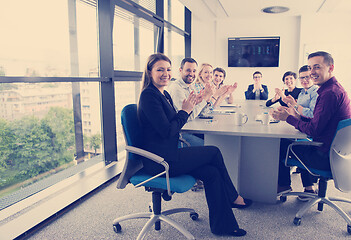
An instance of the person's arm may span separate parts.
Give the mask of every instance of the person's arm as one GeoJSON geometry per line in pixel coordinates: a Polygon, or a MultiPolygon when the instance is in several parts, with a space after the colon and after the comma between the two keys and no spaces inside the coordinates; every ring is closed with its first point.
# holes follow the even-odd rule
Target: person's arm
{"type": "Polygon", "coordinates": [[[189,117],[189,120],[192,120],[196,118],[207,105],[207,103],[204,99],[203,101],[195,106],[192,112],[189,117]]]}
{"type": "Polygon", "coordinates": [[[311,93],[311,99],[309,103],[309,106],[305,108],[300,105],[297,107],[300,108],[301,106],[301,115],[311,118],[313,118],[313,114],[316,103],[316,101],[318,97],[318,93],[315,91],[311,93]]]}
{"type": "Polygon", "coordinates": [[[226,100],[228,104],[233,104],[234,102],[234,98],[233,93],[230,93],[226,100]]]}
{"type": "Polygon", "coordinates": [[[260,99],[263,100],[267,100],[268,98],[268,90],[267,86],[263,85],[262,84],[263,91],[260,92],[260,99]]]}
{"type": "Polygon", "coordinates": [[[178,134],[180,130],[184,125],[187,121],[188,117],[188,113],[180,109],[173,119],[169,120],[163,108],[162,99],[155,92],[146,90],[141,94],[139,103],[139,107],[142,113],[155,130],[157,131],[162,138],[167,139],[178,134]]]}
{"type": "Polygon", "coordinates": [[[255,93],[253,91],[254,87],[253,89],[253,85],[250,85],[249,84],[248,89],[249,90],[245,91],[245,98],[248,99],[246,100],[255,99],[255,93]]]}
{"type": "Polygon", "coordinates": [[[280,99],[280,98],[276,100],[274,99],[276,98],[273,98],[271,99],[266,102],[266,106],[269,107],[274,104],[278,102],[280,99]]]}
{"type": "Polygon", "coordinates": [[[287,117],[287,121],[288,123],[293,126],[300,131],[310,136],[319,136],[325,129],[327,127],[330,120],[335,114],[338,109],[336,105],[336,96],[332,94],[327,94],[319,99],[319,103],[315,105],[314,117],[308,121],[305,120],[308,118],[304,118],[299,121],[294,118],[287,117]]]}

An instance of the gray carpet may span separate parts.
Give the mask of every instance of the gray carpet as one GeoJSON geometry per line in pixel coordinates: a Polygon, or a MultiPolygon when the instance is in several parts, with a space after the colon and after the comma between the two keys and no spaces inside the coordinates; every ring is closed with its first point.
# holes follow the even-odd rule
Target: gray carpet
{"type": "MultiPolygon", "coordinates": [[[[77,205],[72,209],[42,228],[28,239],[33,240],[41,240],[46,239],[50,240],[89,239],[135,239],[146,220],[142,219],[122,222],[122,232],[117,234],[113,231],[112,224],[115,217],[148,210],[148,205],[151,199],[151,194],[146,192],[141,188],[135,189],[129,184],[125,190],[116,190],[116,180],[77,205]]],[[[303,204],[291,195],[285,203],[270,204],[254,203],[250,208],[243,210],[233,210],[241,228],[245,229],[249,233],[240,239],[340,239],[351,238],[346,232],[346,223],[334,210],[327,206],[320,212],[314,208],[306,213],[300,226],[295,226],[292,221],[296,212],[303,204]]],[[[186,193],[173,195],[172,201],[162,203],[163,210],[176,207],[192,207],[199,213],[199,221],[192,221],[187,213],[179,213],[172,216],[175,221],[180,222],[198,239],[233,239],[226,237],[217,237],[210,232],[207,206],[205,199],[204,192],[195,192],[190,191],[186,193]]],[[[178,231],[163,223],[161,231],[153,231],[147,235],[145,239],[185,239],[178,231]]],[[[328,195],[339,196],[351,198],[351,194],[342,193],[335,189],[332,180],[328,186],[328,195]]],[[[293,187],[296,191],[302,189],[299,175],[293,174],[293,187]]],[[[348,214],[351,214],[351,204],[339,203],[348,214]]]]}

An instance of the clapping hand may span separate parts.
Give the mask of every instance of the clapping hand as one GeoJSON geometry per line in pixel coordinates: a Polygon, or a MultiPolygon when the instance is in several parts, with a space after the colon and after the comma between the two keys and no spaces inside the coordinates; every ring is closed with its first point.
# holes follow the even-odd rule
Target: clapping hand
{"type": "Polygon", "coordinates": [[[290,115],[287,111],[288,108],[286,107],[281,106],[276,109],[269,110],[271,111],[269,112],[272,117],[277,120],[286,121],[287,117],[290,115]]]}
{"type": "Polygon", "coordinates": [[[194,92],[193,90],[188,97],[188,98],[183,100],[182,106],[182,110],[186,111],[189,115],[190,114],[196,104],[197,100],[198,102],[198,97],[194,92]]]}
{"type": "Polygon", "coordinates": [[[291,104],[289,105],[293,107],[297,104],[295,99],[290,95],[289,95],[285,97],[281,100],[288,105],[291,104]]]}
{"type": "Polygon", "coordinates": [[[209,101],[211,97],[214,93],[215,91],[215,87],[208,83],[207,84],[206,82],[205,87],[203,90],[203,99],[206,99],[204,100],[209,101]]]}
{"type": "Polygon", "coordinates": [[[227,95],[229,95],[233,93],[237,87],[237,82],[236,82],[232,85],[230,85],[228,86],[227,95]]]}

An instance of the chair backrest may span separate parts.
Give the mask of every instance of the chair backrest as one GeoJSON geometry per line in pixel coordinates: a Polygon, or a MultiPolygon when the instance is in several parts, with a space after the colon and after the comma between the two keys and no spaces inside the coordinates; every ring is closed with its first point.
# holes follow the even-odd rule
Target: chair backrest
{"type": "Polygon", "coordinates": [[[337,129],[336,134],[331,145],[330,154],[330,163],[333,177],[334,181],[335,187],[341,191],[346,192],[351,191],[351,119],[347,119],[339,122],[337,129]]]}
{"type": "MultiPolygon", "coordinates": [[[[137,104],[129,104],[122,109],[121,116],[121,122],[125,139],[127,145],[140,148],[142,141],[142,133],[140,124],[138,119],[137,112],[137,104]]],[[[144,167],[140,158],[140,157],[132,153],[126,155],[125,165],[117,183],[117,188],[121,189],[126,187],[125,186],[129,183],[129,179],[138,171],[144,167]]]]}

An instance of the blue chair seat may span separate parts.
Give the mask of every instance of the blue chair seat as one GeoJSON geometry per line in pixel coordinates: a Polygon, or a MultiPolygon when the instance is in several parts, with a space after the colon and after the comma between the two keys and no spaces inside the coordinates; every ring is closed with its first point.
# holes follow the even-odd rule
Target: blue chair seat
{"type": "MultiPolygon", "coordinates": [[[[182,193],[187,191],[192,188],[196,181],[192,176],[188,175],[182,175],[175,177],[171,177],[169,178],[170,182],[170,190],[173,192],[178,193],[182,193]]],[[[167,190],[166,178],[164,177],[158,177],[144,184],[143,185],[143,186],[148,187],[167,190]]],[[[153,176],[146,173],[142,170],[139,170],[135,175],[130,178],[130,182],[134,185],[136,185],[152,177],[153,176]]]]}
{"type": "MultiPolygon", "coordinates": [[[[332,173],[331,171],[322,170],[318,169],[310,168],[309,166],[309,169],[312,173],[317,174],[325,178],[331,179],[333,178],[332,173]]],[[[287,163],[291,166],[296,166],[302,169],[304,169],[306,170],[304,166],[301,163],[301,162],[294,158],[289,158],[287,163]]]]}

